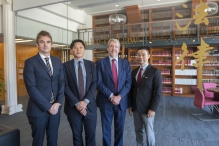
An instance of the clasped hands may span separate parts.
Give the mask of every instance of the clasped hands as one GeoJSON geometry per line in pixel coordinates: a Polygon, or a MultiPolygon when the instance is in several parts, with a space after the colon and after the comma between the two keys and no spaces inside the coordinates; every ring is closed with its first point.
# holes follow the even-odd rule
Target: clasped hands
{"type": "Polygon", "coordinates": [[[111,102],[115,105],[119,105],[120,104],[121,96],[119,95],[115,96],[114,94],[110,99],[111,102]]]}
{"type": "Polygon", "coordinates": [[[79,112],[84,116],[86,116],[87,112],[86,110],[87,108],[87,103],[85,101],[82,101],[78,102],[78,103],[76,107],[79,112]]]}
{"type": "Polygon", "coordinates": [[[60,103],[54,103],[48,111],[50,114],[55,115],[57,114],[59,109],[60,103]]]}

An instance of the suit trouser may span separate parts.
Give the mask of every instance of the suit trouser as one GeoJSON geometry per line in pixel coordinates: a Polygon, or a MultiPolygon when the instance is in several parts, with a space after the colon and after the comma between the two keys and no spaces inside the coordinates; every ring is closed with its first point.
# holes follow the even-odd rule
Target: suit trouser
{"type": "Polygon", "coordinates": [[[97,112],[91,112],[88,108],[87,111],[87,115],[85,116],[81,115],[80,112],[76,113],[78,115],[70,116],[68,115],[67,117],[71,128],[73,133],[73,140],[74,146],[83,146],[83,140],[82,135],[83,131],[83,127],[84,125],[85,136],[86,146],[96,146],[95,137],[96,128],[97,116],[97,112]]]}
{"type": "Polygon", "coordinates": [[[44,136],[46,131],[47,139],[47,146],[57,146],[58,133],[58,129],[60,121],[60,109],[56,115],[52,115],[47,112],[42,115],[38,116],[28,116],[28,120],[31,126],[32,131],[32,135],[33,139],[32,146],[43,146],[44,136]]]}
{"type": "Polygon", "coordinates": [[[134,118],[134,122],[135,128],[136,138],[137,146],[144,146],[145,144],[144,132],[146,135],[147,145],[150,146],[155,146],[155,136],[153,126],[154,128],[154,117],[150,117],[150,118],[146,115],[148,114],[142,114],[140,113],[136,110],[133,114],[134,118]]]}
{"type": "Polygon", "coordinates": [[[106,110],[104,109],[100,109],[101,115],[101,119],[103,135],[103,146],[111,146],[111,128],[113,116],[114,116],[114,140],[115,138],[114,146],[122,146],[123,144],[123,137],[124,125],[126,110],[121,110],[119,106],[114,105],[112,109],[108,109],[106,110]]]}

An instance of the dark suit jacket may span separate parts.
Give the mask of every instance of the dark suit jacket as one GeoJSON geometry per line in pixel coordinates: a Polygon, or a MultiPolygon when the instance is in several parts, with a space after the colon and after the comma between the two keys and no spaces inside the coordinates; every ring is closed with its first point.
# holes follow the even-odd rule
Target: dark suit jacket
{"type": "Polygon", "coordinates": [[[145,71],[142,76],[139,87],[136,82],[136,74],[138,73],[139,67],[133,70],[132,73],[132,86],[130,92],[130,99],[133,113],[136,109],[142,114],[147,114],[149,109],[156,111],[161,100],[162,96],[162,77],[160,72],[159,69],[156,68],[150,65],[148,65],[145,71]]]}
{"type": "MultiPolygon", "coordinates": [[[[73,59],[70,61],[66,62],[63,64],[64,68],[65,80],[65,102],[64,111],[66,114],[67,115],[75,115],[74,112],[77,112],[78,114],[78,111],[75,106],[75,104],[79,102],[79,95],[78,90],[77,81],[75,73],[74,61],[73,59]]],[[[86,81],[85,96],[84,98],[89,100],[90,102],[87,106],[88,109],[92,112],[96,112],[96,103],[95,99],[96,83],[97,78],[96,77],[96,71],[95,64],[92,62],[84,59],[84,63],[86,72],[86,81]]]]}
{"type": "Polygon", "coordinates": [[[122,110],[126,110],[129,106],[128,101],[128,95],[127,95],[130,89],[131,85],[131,72],[130,65],[128,61],[124,59],[118,58],[118,93],[115,93],[115,88],[113,78],[109,57],[107,57],[102,59],[97,62],[97,76],[98,78],[97,83],[97,87],[98,91],[96,99],[97,101],[97,105],[99,108],[106,109],[110,109],[114,106],[109,99],[111,93],[118,94],[119,94],[123,97],[122,98],[119,105],[122,110]]]}
{"type": "Polygon", "coordinates": [[[25,64],[23,74],[25,85],[28,93],[30,97],[28,103],[27,110],[26,114],[29,116],[37,116],[48,111],[51,107],[52,105],[50,102],[51,96],[51,92],[53,89],[54,98],[56,103],[58,103],[62,104],[64,97],[64,78],[63,67],[61,62],[59,58],[50,55],[53,68],[53,76],[51,80],[46,64],[43,61],[39,54],[37,54],[37,55],[30,58],[25,61],[25,64]]]}

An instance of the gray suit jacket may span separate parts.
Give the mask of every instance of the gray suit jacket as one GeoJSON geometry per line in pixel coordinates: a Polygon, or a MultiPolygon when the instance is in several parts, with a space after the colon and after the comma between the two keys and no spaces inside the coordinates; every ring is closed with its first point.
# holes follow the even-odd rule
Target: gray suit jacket
{"type": "Polygon", "coordinates": [[[138,73],[139,67],[133,70],[132,73],[132,86],[130,92],[130,100],[133,113],[136,109],[142,114],[147,114],[149,109],[155,111],[156,111],[160,102],[162,98],[162,77],[160,72],[159,69],[156,68],[150,65],[149,64],[142,76],[139,87],[136,82],[136,74],[138,73]]]}

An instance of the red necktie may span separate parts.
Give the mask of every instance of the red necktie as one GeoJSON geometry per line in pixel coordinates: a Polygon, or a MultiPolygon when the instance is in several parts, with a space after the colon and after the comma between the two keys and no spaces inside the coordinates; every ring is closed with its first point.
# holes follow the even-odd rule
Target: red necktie
{"type": "Polygon", "coordinates": [[[141,73],[143,69],[141,68],[140,68],[137,79],[137,85],[139,85],[141,80],[141,73]]]}
{"type": "Polygon", "coordinates": [[[118,83],[117,70],[115,63],[116,59],[112,59],[112,71],[115,88],[116,93],[118,89],[118,83]]]}

